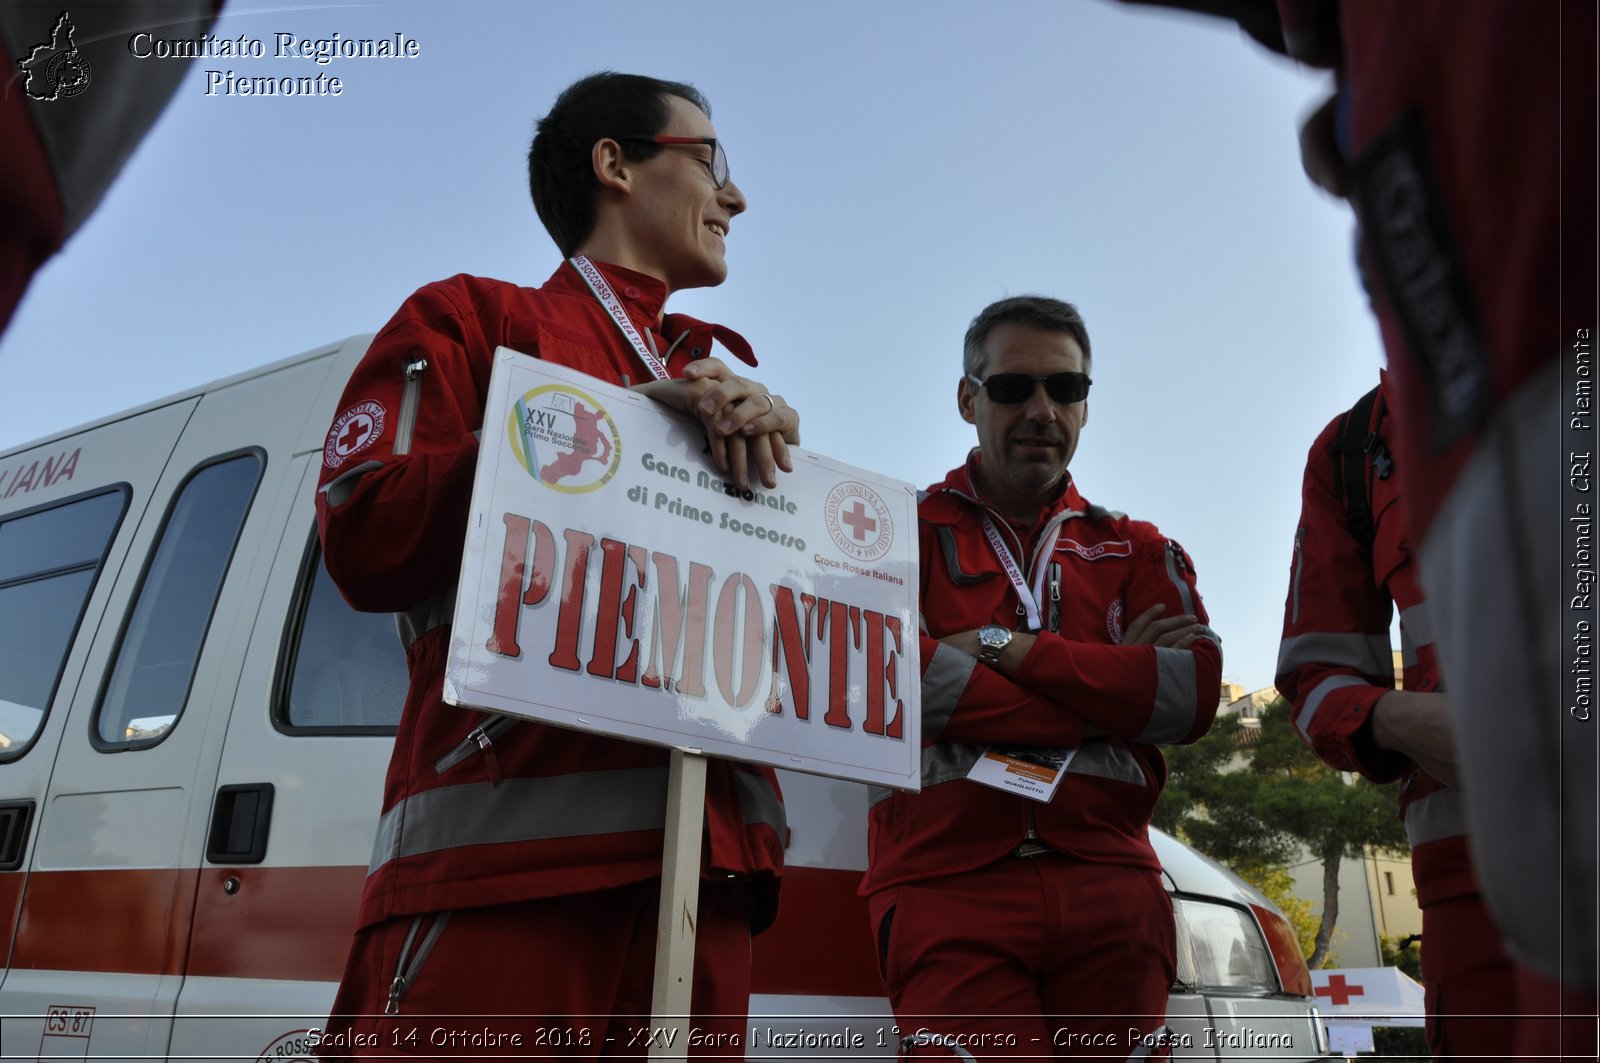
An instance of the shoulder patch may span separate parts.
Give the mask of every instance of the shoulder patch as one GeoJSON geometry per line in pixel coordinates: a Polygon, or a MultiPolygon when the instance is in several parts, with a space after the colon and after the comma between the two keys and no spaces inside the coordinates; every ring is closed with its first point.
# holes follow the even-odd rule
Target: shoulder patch
{"type": "Polygon", "coordinates": [[[335,470],[351,457],[369,448],[383,435],[386,422],[386,411],[382,404],[374,401],[362,401],[348,408],[338,416],[328,434],[324,448],[324,466],[335,470]]]}

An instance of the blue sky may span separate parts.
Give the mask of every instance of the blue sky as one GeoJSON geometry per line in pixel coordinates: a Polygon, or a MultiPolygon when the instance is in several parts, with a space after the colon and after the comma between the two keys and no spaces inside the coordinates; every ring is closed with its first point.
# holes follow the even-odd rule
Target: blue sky
{"type": "Polygon", "coordinates": [[[1225,674],[1253,690],[1271,683],[1306,450],[1321,426],[1375,382],[1382,351],[1353,270],[1350,211],[1309,186],[1297,161],[1297,122],[1329,90],[1327,78],[1267,53],[1225,23],[1096,0],[747,4],[474,0],[458,4],[271,5],[233,0],[213,35],[264,39],[267,59],[199,59],[95,215],[38,277],[0,345],[0,449],[378,326],[420,284],[462,271],[538,285],[559,261],[526,196],[525,153],[533,122],[571,80],[604,67],[691,81],[704,91],[749,209],[731,228],[727,284],[674,297],[672,308],[733,326],[755,344],[762,379],[800,410],[808,448],[924,486],[961,461],[974,436],[955,410],[961,333],[988,301],[1035,290],[1077,303],[1093,337],[1095,386],[1073,473],[1088,499],[1156,523],[1189,550],[1225,652],[1225,674]],[[270,57],[275,35],[416,38],[418,59],[310,61],[270,57]],[[340,97],[207,97],[207,69],[246,76],[338,75],[340,97]]]}

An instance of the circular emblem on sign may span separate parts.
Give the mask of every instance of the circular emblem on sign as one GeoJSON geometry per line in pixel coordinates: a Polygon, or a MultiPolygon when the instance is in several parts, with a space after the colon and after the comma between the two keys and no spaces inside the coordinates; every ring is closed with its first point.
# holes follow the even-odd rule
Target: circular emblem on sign
{"type": "Polygon", "coordinates": [[[607,411],[590,395],[565,384],[550,384],[532,390],[517,400],[506,424],[512,450],[522,467],[539,483],[563,493],[582,493],[597,489],[612,479],[621,464],[622,444],[617,427],[607,411]]]}
{"type": "Polygon", "coordinates": [[[318,1056],[318,1046],[320,1042],[320,1033],[309,1029],[300,1029],[290,1031],[278,1037],[257,1054],[257,1063],[316,1063],[318,1056]]]}
{"type": "Polygon", "coordinates": [[[884,556],[892,545],[894,527],[889,507],[871,487],[856,481],[847,481],[837,485],[829,493],[824,504],[824,517],[828,533],[837,546],[854,559],[864,562],[874,561],[884,556]]]}
{"type": "Polygon", "coordinates": [[[363,401],[345,410],[336,420],[326,439],[324,450],[324,464],[331,469],[336,469],[352,456],[368,448],[381,437],[385,426],[385,408],[375,401],[363,401]]]}

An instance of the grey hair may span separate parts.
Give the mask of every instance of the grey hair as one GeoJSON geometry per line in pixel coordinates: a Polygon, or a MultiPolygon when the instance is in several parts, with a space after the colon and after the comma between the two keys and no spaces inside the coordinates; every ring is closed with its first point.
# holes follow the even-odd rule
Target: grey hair
{"type": "Polygon", "coordinates": [[[987,361],[984,345],[992,331],[1000,325],[1010,323],[1047,331],[1067,333],[1077,342],[1084,355],[1084,370],[1089,371],[1091,354],[1089,337],[1082,316],[1074,305],[1046,296],[1030,294],[1006,298],[990,304],[974,318],[965,334],[963,352],[963,370],[969,376],[982,377],[987,361]]]}

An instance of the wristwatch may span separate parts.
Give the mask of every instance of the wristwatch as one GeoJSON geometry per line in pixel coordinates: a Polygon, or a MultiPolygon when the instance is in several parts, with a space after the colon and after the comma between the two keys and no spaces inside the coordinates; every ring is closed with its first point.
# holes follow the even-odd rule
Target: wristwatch
{"type": "Polygon", "coordinates": [[[994,667],[1003,651],[1011,642],[1014,634],[1012,630],[999,625],[990,624],[978,629],[978,639],[980,648],[978,659],[985,664],[994,667]]]}

